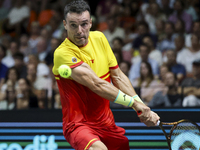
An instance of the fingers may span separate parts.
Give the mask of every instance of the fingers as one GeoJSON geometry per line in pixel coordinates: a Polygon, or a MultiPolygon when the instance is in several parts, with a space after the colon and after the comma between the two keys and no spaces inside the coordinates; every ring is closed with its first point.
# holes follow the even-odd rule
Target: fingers
{"type": "Polygon", "coordinates": [[[149,127],[150,126],[156,126],[158,121],[160,118],[155,112],[151,111],[145,113],[142,115],[138,117],[140,117],[140,121],[142,122],[149,127]]]}

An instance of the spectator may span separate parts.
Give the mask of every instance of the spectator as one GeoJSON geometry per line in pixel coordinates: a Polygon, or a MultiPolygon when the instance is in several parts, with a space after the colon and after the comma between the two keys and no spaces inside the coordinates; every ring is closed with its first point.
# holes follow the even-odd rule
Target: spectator
{"type": "Polygon", "coordinates": [[[180,52],[181,53],[183,51],[187,50],[189,49],[185,47],[185,39],[183,35],[178,35],[175,39],[175,50],[177,53],[178,56],[180,52]]]}
{"type": "Polygon", "coordinates": [[[99,23],[104,22],[105,22],[107,17],[109,16],[111,9],[111,7],[115,7],[117,4],[117,0],[103,0],[99,1],[99,2],[96,9],[96,15],[98,19],[98,21],[99,23]]]}
{"type": "MultiPolygon", "coordinates": [[[[193,72],[193,77],[189,77],[184,79],[181,85],[183,88],[183,93],[185,96],[183,100],[183,107],[195,107],[200,106],[200,87],[199,89],[200,85],[200,59],[196,59],[198,60],[193,61],[193,70],[192,68],[193,72]]],[[[181,89],[178,90],[181,91],[181,89]]]]}
{"type": "Polygon", "coordinates": [[[121,61],[119,64],[119,66],[122,72],[128,77],[129,75],[130,66],[131,66],[130,62],[126,61],[121,61]]]}
{"type": "Polygon", "coordinates": [[[9,9],[5,7],[4,8],[3,2],[4,4],[4,0],[1,0],[0,3],[0,15],[1,13],[0,18],[0,35],[2,35],[2,25],[4,21],[7,17],[9,12],[9,9]]]}
{"type": "Polygon", "coordinates": [[[5,81],[2,86],[1,89],[1,93],[2,97],[5,97],[6,93],[6,89],[8,89],[8,84],[10,84],[10,81],[13,86],[15,91],[18,85],[18,82],[17,82],[19,78],[19,75],[16,68],[14,67],[12,67],[8,69],[6,73],[5,81]]]}
{"type": "Polygon", "coordinates": [[[140,88],[141,94],[140,94],[143,101],[146,105],[150,102],[154,94],[158,91],[162,89],[163,85],[160,81],[160,80],[154,78],[154,74],[153,76],[151,65],[147,62],[143,61],[141,62],[140,71],[140,77],[132,82],[133,87],[140,88]]]}
{"type": "Polygon", "coordinates": [[[167,64],[166,66],[166,63],[163,63],[159,68],[159,78],[164,84],[165,80],[165,74],[170,71],[170,69],[167,64]]]}
{"type": "Polygon", "coordinates": [[[103,32],[111,46],[112,46],[112,43],[111,43],[115,37],[119,37],[123,39],[125,38],[125,33],[124,29],[118,26],[118,22],[116,16],[112,16],[107,18],[108,29],[104,31],[103,32]]]}
{"type": "Polygon", "coordinates": [[[165,27],[164,31],[165,29],[166,38],[161,41],[158,46],[158,49],[163,53],[168,49],[175,49],[175,45],[174,40],[176,36],[176,34],[174,32],[174,24],[170,22],[166,22],[168,23],[165,23],[165,27]]]}
{"type": "Polygon", "coordinates": [[[38,22],[34,21],[31,23],[30,36],[29,41],[28,41],[31,51],[30,53],[32,54],[36,54],[37,53],[36,48],[37,42],[38,44],[40,37],[39,39],[40,35],[40,26],[38,22]]]}
{"type": "Polygon", "coordinates": [[[181,107],[182,105],[181,95],[178,92],[178,85],[175,74],[174,74],[171,72],[167,72],[165,75],[164,81],[165,87],[163,91],[159,91],[154,95],[152,99],[149,103],[148,106],[151,107],[181,107]]]}
{"type": "Polygon", "coordinates": [[[122,48],[124,44],[123,41],[123,39],[119,37],[115,37],[112,41],[112,50],[115,51],[122,51],[122,48]]]}
{"type": "Polygon", "coordinates": [[[131,4],[129,5],[127,5],[123,7],[122,15],[119,17],[119,22],[121,27],[125,29],[130,26],[134,24],[136,20],[135,19],[132,15],[132,13],[131,4]]]}
{"type": "Polygon", "coordinates": [[[191,38],[191,40],[192,44],[190,48],[186,49],[185,49],[178,54],[177,57],[177,62],[185,66],[187,74],[187,76],[191,76],[192,72],[192,62],[197,59],[200,59],[200,38],[195,34],[193,34],[191,38]]]}
{"type": "Polygon", "coordinates": [[[113,52],[115,56],[118,63],[118,64],[123,60],[122,55],[122,51],[120,50],[121,51],[115,50],[113,50],[113,52]]]}
{"type": "MultiPolygon", "coordinates": [[[[161,6],[162,12],[166,15],[167,19],[173,12],[173,10],[170,6],[170,0],[166,0],[161,0],[161,5],[163,6],[161,6]]],[[[158,2],[159,1],[160,2],[159,0],[156,1],[158,2]]],[[[173,0],[171,0],[171,1],[175,1],[173,0]]]]}
{"type": "Polygon", "coordinates": [[[46,109],[47,107],[47,101],[48,103],[47,94],[47,90],[43,89],[39,89],[41,90],[36,90],[36,96],[38,100],[38,107],[41,109],[46,109]]]}
{"type": "Polygon", "coordinates": [[[53,56],[54,52],[58,46],[59,46],[61,42],[60,39],[54,38],[52,38],[51,41],[51,51],[48,52],[44,60],[45,60],[45,62],[48,66],[52,64],[53,64],[53,56]]]}
{"type": "Polygon", "coordinates": [[[34,90],[38,90],[45,89],[47,90],[52,87],[51,86],[49,79],[42,76],[37,76],[37,66],[36,66],[33,64],[28,64],[27,67],[27,78],[32,86],[34,90]]]}
{"type": "MultiPolygon", "coordinates": [[[[150,49],[149,58],[153,59],[153,60],[157,61],[157,62],[159,65],[159,67],[162,63],[162,54],[159,50],[155,49],[155,47],[152,40],[150,36],[144,36],[143,39],[143,43],[147,45],[150,49]]],[[[132,57],[133,63],[136,63],[141,60],[141,58],[139,54],[138,56],[137,56],[133,58],[132,57]]]]}
{"type": "Polygon", "coordinates": [[[150,58],[149,57],[150,49],[147,45],[144,44],[140,45],[139,53],[140,51],[141,60],[137,62],[132,64],[130,71],[129,76],[130,81],[132,81],[139,77],[140,75],[140,69],[141,63],[142,61],[149,62],[151,66],[152,70],[154,76],[157,76],[158,75],[158,71],[159,67],[158,63],[154,60],[150,58]]]}
{"type": "Polygon", "coordinates": [[[160,19],[161,20],[165,21],[167,20],[166,15],[161,12],[159,5],[155,2],[154,3],[150,3],[149,9],[149,13],[147,13],[144,17],[145,21],[148,23],[150,31],[150,33],[156,34],[156,26],[155,24],[156,20],[160,19]]]}
{"type": "Polygon", "coordinates": [[[17,109],[23,109],[38,108],[38,102],[37,98],[33,92],[29,80],[28,80],[24,78],[20,78],[18,81],[17,95],[16,106],[17,109]]]}
{"type": "Polygon", "coordinates": [[[165,7],[162,5],[167,5],[162,3],[167,3],[168,4],[170,8],[174,8],[173,7],[175,0],[156,0],[156,1],[160,6],[161,8],[165,7]]]}
{"type": "Polygon", "coordinates": [[[43,38],[40,38],[37,44],[36,49],[38,57],[41,62],[44,62],[44,60],[47,55],[47,48],[48,44],[47,46],[47,40],[43,38]]]}
{"type": "Polygon", "coordinates": [[[170,69],[170,71],[174,73],[176,77],[178,83],[180,83],[186,75],[186,70],[184,66],[178,63],[177,64],[176,57],[177,59],[177,55],[176,51],[172,50],[167,50],[166,54],[167,58],[167,60],[166,64],[170,69]]]}
{"type": "Polygon", "coordinates": [[[10,110],[14,109],[16,104],[15,105],[16,101],[16,92],[13,82],[10,80],[8,80],[6,84],[7,86],[5,90],[5,95],[2,99],[1,101],[0,99],[0,110],[10,110]]]}
{"type": "Polygon", "coordinates": [[[42,0],[44,1],[40,1],[40,8],[38,16],[38,21],[41,27],[43,27],[48,24],[50,20],[53,16],[53,11],[50,6],[51,6],[49,2],[49,0],[42,0]]]}
{"type": "Polygon", "coordinates": [[[164,33],[165,22],[162,20],[158,19],[158,21],[157,19],[155,23],[156,29],[156,34],[158,38],[158,43],[160,43],[165,37],[166,39],[165,31],[164,33]]]}
{"type": "Polygon", "coordinates": [[[147,23],[142,21],[137,24],[137,29],[138,35],[135,39],[134,41],[133,39],[132,46],[133,50],[138,50],[141,44],[143,43],[142,40],[144,36],[150,36],[152,39],[155,47],[157,43],[157,39],[158,40],[156,35],[150,33],[149,31],[149,27],[147,23]]]}
{"type": "Polygon", "coordinates": [[[149,58],[150,58],[157,61],[158,64],[161,65],[163,61],[162,60],[162,53],[158,50],[155,48],[152,38],[149,36],[145,36],[143,39],[143,43],[150,47],[150,51],[149,58]]]}
{"type": "Polygon", "coordinates": [[[190,14],[192,16],[192,20],[195,21],[199,19],[199,18],[195,9],[193,5],[194,1],[188,0],[183,1],[185,2],[185,9],[186,13],[190,14]]]}
{"type": "Polygon", "coordinates": [[[14,7],[9,12],[7,20],[4,22],[3,26],[4,32],[12,34],[12,36],[16,38],[17,39],[21,33],[26,33],[27,26],[29,15],[30,17],[30,12],[29,7],[25,5],[23,0],[16,0],[15,3],[14,7]]]}
{"type": "Polygon", "coordinates": [[[31,53],[30,47],[28,42],[29,40],[29,38],[27,34],[24,34],[20,36],[20,42],[19,46],[20,44],[19,50],[22,54],[23,52],[23,54],[25,58],[31,53]]]}
{"type": "Polygon", "coordinates": [[[40,34],[40,38],[46,39],[47,43],[47,51],[50,52],[51,50],[51,38],[54,38],[51,36],[50,29],[44,28],[42,28],[40,34]]]}
{"type": "Polygon", "coordinates": [[[2,45],[0,45],[0,86],[1,88],[1,83],[2,83],[6,75],[6,74],[8,67],[7,68],[6,64],[3,63],[2,60],[6,55],[6,50],[4,46],[2,45]]]}
{"type": "Polygon", "coordinates": [[[37,66],[37,76],[49,77],[50,71],[48,66],[44,63],[39,61],[39,59],[37,55],[34,55],[33,54],[29,55],[28,65],[29,64],[35,64],[33,65],[37,66]]]}
{"type": "Polygon", "coordinates": [[[15,62],[13,56],[17,53],[19,52],[19,43],[15,42],[17,41],[12,41],[10,44],[10,50],[6,57],[3,58],[2,61],[5,65],[6,64],[7,67],[9,68],[14,66],[15,64],[15,62]]]}
{"type": "Polygon", "coordinates": [[[194,21],[193,24],[192,29],[192,33],[187,34],[185,38],[185,43],[186,47],[189,47],[187,48],[191,47],[191,37],[194,33],[195,34],[200,38],[200,20],[196,21],[194,21]]]}
{"type": "Polygon", "coordinates": [[[26,78],[27,74],[27,68],[24,62],[24,55],[21,53],[19,52],[13,55],[13,56],[15,63],[14,67],[17,69],[18,73],[20,78],[26,78]]]}
{"type": "Polygon", "coordinates": [[[58,88],[57,83],[58,82],[54,81],[53,92],[52,101],[54,102],[53,105],[54,103],[54,108],[57,109],[61,109],[62,107],[60,99],[59,89],[58,88]]]}
{"type": "Polygon", "coordinates": [[[185,35],[185,24],[183,20],[179,19],[178,18],[174,25],[175,29],[175,33],[178,35],[185,35]]]}
{"type": "Polygon", "coordinates": [[[170,21],[174,23],[175,24],[179,17],[180,18],[185,22],[185,30],[188,34],[189,33],[191,28],[192,22],[192,16],[187,13],[184,9],[184,2],[181,0],[176,0],[174,4],[174,11],[172,15],[170,15],[169,20],[170,21]]]}

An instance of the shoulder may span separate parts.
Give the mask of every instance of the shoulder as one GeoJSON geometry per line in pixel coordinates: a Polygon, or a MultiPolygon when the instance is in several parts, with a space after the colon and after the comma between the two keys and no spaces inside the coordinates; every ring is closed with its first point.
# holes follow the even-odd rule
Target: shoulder
{"type": "Polygon", "coordinates": [[[77,48],[77,46],[76,46],[72,43],[66,38],[58,47],[55,51],[54,54],[54,56],[63,55],[66,53],[68,53],[69,50],[70,52],[70,48],[72,50],[77,48]]]}
{"type": "Polygon", "coordinates": [[[98,38],[105,37],[103,33],[99,31],[90,31],[90,35],[89,36],[93,38],[98,38]]]}

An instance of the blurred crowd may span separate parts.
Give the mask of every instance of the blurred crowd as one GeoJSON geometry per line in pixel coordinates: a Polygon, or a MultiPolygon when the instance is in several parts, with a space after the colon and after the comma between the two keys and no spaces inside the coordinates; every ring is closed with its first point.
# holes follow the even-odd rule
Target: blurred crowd
{"type": "MultiPolygon", "coordinates": [[[[92,6],[91,1],[87,1],[93,10],[91,15],[93,23],[91,30],[94,31],[98,30],[104,33],[117,59],[120,69],[127,75],[136,91],[147,106],[152,107],[200,107],[200,4],[199,0],[99,0],[96,6],[92,6]]],[[[53,54],[55,50],[67,36],[67,32],[64,28],[62,22],[64,17],[63,12],[64,7],[70,0],[1,0],[0,3],[0,110],[25,109],[35,108],[46,109],[61,109],[60,97],[56,81],[52,73],[53,59],[53,54]]],[[[121,108],[123,107],[111,102],[111,108],[121,108]]]]}

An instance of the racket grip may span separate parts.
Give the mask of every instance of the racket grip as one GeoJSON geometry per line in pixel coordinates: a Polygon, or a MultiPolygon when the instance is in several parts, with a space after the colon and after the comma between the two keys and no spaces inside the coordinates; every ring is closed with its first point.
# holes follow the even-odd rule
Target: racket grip
{"type": "Polygon", "coordinates": [[[138,116],[142,114],[142,111],[137,111],[137,114],[138,116]]]}
{"type": "Polygon", "coordinates": [[[159,126],[160,122],[160,120],[157,121],[157,126],[159,126]]]}

